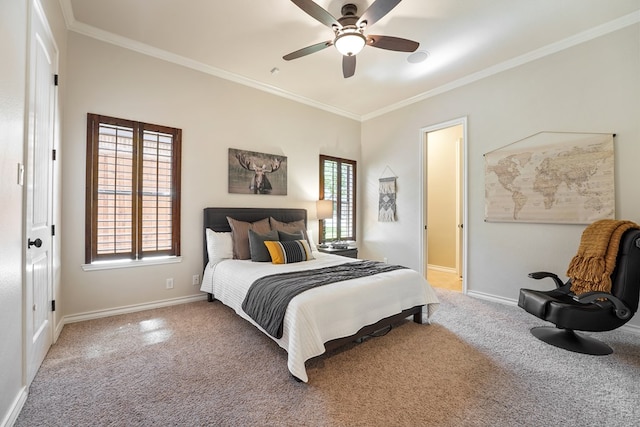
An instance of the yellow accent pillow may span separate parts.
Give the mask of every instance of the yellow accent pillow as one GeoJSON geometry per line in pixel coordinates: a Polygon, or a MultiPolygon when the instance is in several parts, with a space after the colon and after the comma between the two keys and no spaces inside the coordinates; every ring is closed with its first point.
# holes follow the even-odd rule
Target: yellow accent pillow
{"type": "Polygon", "coordinates": [[[293,241],[266,241],[264,242],[269,252],[273,264],[283,264],[301,262],[313,259],[309,245],[306,240],[297,240],[293,241]]]}

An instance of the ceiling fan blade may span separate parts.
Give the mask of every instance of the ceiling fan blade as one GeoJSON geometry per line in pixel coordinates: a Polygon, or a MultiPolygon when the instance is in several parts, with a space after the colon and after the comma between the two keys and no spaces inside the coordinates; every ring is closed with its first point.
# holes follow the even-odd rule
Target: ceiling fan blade
{"type": "Polygon", "coordinates": [[[419,43],[411,40],[396,37],[379,35],[369,35],[367,38],[367,43],[371,46],[382,49],[405,52],[414,52],[419,47],[419,43]]]}
{"type": "Polygon", "coordinates": [[[349,56],[344,55],[343,58],[342,66],[344,78],[348,78],[353,76],[355,74],[356,62],[356,57],[355,55],[349,56]]]}
{"type": "Polygon", "coordinates": [[[312,45],[298,50],[290,53],[284,56],[283,55],[283,59],[288,61],[302,57],[319,51],[334,44],[331,40],[312,45]]]}
{"type": "Polygon", "coordinates": [[[291,1],[309,15],[320,22],[327,26],[331,28],[335,26],[338,28],[342,28],[342,25],[327,11],[313,1],[309,0],[291,0],[291,1]]]}
{"type": "Polygon", "coordinates": [[[368,27],[372,25],[383,17],[402,1],[400,0],[376,0],[363,14],[359,19],[356,24],[359,27],[361,23],[366,22],[368,27]]]}

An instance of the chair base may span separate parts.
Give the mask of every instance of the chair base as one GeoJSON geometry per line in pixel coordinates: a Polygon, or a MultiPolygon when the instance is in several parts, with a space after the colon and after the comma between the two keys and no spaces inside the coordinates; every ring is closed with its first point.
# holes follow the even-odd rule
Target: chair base
{"type": "Polygon", "coordinates": [[[569,329],[560,329],[553,327],[535,327],[530,330],[531,334],[548,344],[567,350],[584,354],[595,355],[607,355],[613,353],[613,349],[606,344],[594,338],[581,334],[569,329]]]}

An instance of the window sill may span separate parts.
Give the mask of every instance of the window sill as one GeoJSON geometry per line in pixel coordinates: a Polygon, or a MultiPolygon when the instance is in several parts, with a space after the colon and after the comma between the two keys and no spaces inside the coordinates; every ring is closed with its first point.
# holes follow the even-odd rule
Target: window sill
{"type": "Polygon", "coordinates": [[[115,269],[138,267],[178,263],[182,261],[181,255],[176,257],[162,257],[139,260],[107,261],[98,262],[91,264],[85,264],[81,265],[82,271],[91,271],[115,269]]]}

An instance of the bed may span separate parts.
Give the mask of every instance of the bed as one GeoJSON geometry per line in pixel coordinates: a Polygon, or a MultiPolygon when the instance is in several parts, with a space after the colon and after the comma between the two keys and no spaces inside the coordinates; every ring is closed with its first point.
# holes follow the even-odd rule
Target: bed
{"type": "MultiPolygon", "coordinates": [[[[369,276],[331,283],[304,291],[291,299],[286,309],[280,329],[281,336],[274,336],[243,310],[243,303],[253,282],[262,277],[319,269],[346,268],[360,260],[318,252],[313,243],[302,239],[308,247],[312,258],[303,262],[276,264],[269,262],[255,262],[250,259],[232,259],[228,242],[233,233],[227,217],[233,218],[236,224],[262,224],[265,218],[274,223],[285,226],[302,224],[306,238],[307,213],[305,209],[265,208],[224,208],[212,207],[204,209],[203,225],[204,243],[203,251],[204,269],[201,291],[206,292],[210,301],[217,300],[231,308],[240,316],[250,322],[288,352],[288,370],[297,381],[308,382],[308,377],[305,368],[306,361],[347,343],[372,334],[410,317],[417,323],[429,323],[429,318],[438,306],[438,299],[430,286],[420,274],[408,268],[400,268],[369,276]]],[[[235,252],[237,241],[232,245],[235,252]]]]}

